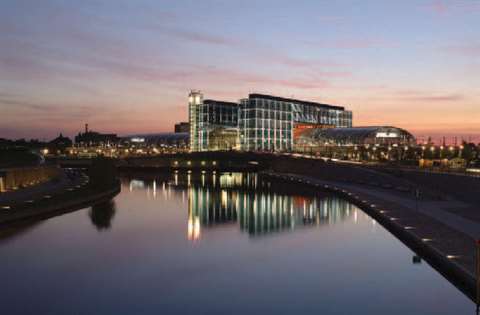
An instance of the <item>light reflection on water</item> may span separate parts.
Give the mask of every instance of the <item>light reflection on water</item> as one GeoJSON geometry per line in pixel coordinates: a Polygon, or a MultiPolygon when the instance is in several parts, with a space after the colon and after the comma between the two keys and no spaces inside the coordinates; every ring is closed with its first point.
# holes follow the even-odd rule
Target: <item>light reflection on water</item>
{"type": "Polygon", "coordinates": [[[179,172],[179,173],[136,176],[122,179],[122,192],[112,201],[36,223],[0,231],[0,278],[4,284],[1,296],[2,314],[273,314],[473,314],[474,308],[471,302],[434,270],[358,208],[337,197],[275,182],[264,182],[256,174],[179,172]]]}
{"type": "MultiPolygon", "coordinates": [[[[321,196],[307,195],[280,194],[271,189],[271,182],[260,182],[256,174],[231,173],[213,174],[201,173],[200,177],[192,179],[193,174],[188,174],[185,181],[179,181],[179,173],[174,173],[173,180],[161,180],[161,191],[157,192],[157,179],[148,180],[131,179],[123,184],[128,186],[130,191],[137,190],[145,191],[148,200],[152,197],[156,199],[159,192],[165,201],[178,196],[171,195],[174,190],[176,195],[181,190],[182,202],[188,201],[187,238],[197,242],[201,236],[201,229],[218,225],[238,222],[240,230],[247,233],[251,236],[257,236],[309,227],[315,227],[326,224],[334,224],[353,215],[355,223],[358,219],[357,208],[348,202],[330,195],[321,196]],[[185,190],[188,195],[185,199],[185,190]]],[[[375,224],[375,220],[371,220],[373,226],[375,224]]]]}

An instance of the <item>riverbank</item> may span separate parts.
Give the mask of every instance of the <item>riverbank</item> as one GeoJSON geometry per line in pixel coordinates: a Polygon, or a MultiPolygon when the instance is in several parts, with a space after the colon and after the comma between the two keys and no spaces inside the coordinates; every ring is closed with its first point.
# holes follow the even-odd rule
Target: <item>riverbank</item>
{"type": "Polygon", "coordinates": [[[22,204],[18,203],[13,206],[2,206],[0,217],[0,226],[2,226],[21,221],[33,219],[43,219],[65,213],[76,211],[76,210],[109,200],[115,196],[120,192],[120,182],[116,180],[116,183],[110,186],[100,190],[92,187],[86,182],[76,186],[75,188],[70,188],[47,195],[41,199],[35,200],[26,200],[22,204]]]}
{"type": "Polygon", "coordinates": [[[315,177],[295,174],[270,172],[266,171],[260,174],[270,179],[280,180],[308,186],[332,192],[348,200],[358,206],[419,255],[457,287],[474,302],[476,297],[475,254],[476,244],[474,238],[454,222],[447,223],[448,218],[432,217],[427,211],[430,206],[426,201],[417,206],[415,201],[405,202],[408,197],[400,197],[396,194],[370,188],[366,189],[357,184],[349,184],[341,182],[320,180],[315,177]],[[422,207],[426,211],[421,211],[422,207]]]}
{"type": "Polygon", "coordinates": [[[9,223],[30,219],[48,217],[71,211],[110,199],[120,192],[120,182],[116,177],[116,171],[112,160],[106,159],[98,159],[93,161],[87,172],[66,170],[62,172],[61,179],[57,182],[47,183],[11,192],[3,193],[0,199],[0,225],[11,224],[9,223]]]}

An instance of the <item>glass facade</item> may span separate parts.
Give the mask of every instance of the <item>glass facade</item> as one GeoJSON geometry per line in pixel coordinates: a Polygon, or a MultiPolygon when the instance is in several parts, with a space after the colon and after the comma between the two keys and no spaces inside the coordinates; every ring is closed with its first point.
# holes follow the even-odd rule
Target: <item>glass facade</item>
{"type": "Polygon", "coordinates": [[[306,125],[310,125],[314,128],[344,128],[352,126],[352,115],[351,111],[346,111],[343,107],[271,96],[259,94],[250,94],[248,99],[241,100],[240,105],[239,125],[240,131],[240,139],[241,149],[245,151],[291,151],[296,139],[296,134],[295,130],[299,127],[305,128],[306,125]]]}
{"type": "Polygon", "coordinates": [[[236,103],[208,100],[203,100],[203,95],[199,92],[191,92],[189,99],[190,145],[191,151],[203,151],[228,150],[237,149],[238,143],[238,104],[236,103]]]}
{"type": "Polygon", "coordinates": [[[292,148],[292,126],[293,122],[292,107],[290,103],[282,102],[274,100],[251,98],[241,100],[239,125],[240,131],[240,141],[241,149],[245,151],[290,151],[292,148]]]}
{"type": "Polygon", "coordinates": [[[315,124],[334,127],[339,128],[347,128],[352,127],[352,112],[344,110],[343,108],[329,105],[318,104],[312,104],[292,103],[293,119],[295,123],[306,123],[315,124]]]}
{"type": "Polygon", "coordinates": [[[189,101],[190,125],[190,145],[191,151],[223,150],[240,149],[244,151],[262,151],[279,152],[292,151],[299,130],[303,130],[307,128],[347,128],[352,126],[352,113],[339,106],[296,100],[260,94],[250,94],[247,99],[242,99],[239,104],[235,103],[207,100],[203,101],[202,93],[193,91],[190,95],[189,101]]]}
{"type": "Polygon", "coordinates": [[[202,139],[204,135],[201,127],[203,124],[201,113],[202,109],[201,109],[203,101],[203,95],[198,91],[191,91],[189,95],[189,113],[190,135],[190,151],[201,151],[201,147],[202,139]]]}

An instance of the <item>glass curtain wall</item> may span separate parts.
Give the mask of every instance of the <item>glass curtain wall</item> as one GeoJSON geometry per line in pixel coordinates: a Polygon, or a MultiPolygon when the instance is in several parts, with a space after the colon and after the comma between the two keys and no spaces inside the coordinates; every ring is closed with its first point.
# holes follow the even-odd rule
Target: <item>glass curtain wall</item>
{"type": "Polygon", "coordinates": [[[291,103],[274,100],[255,98],[250,98],[241,100],[240,111],[240,141],[242,150],[247,151],[269,151],[273,152],[277,151],[290,151],[292,148],[292,126],[293,120],[291,103]]]}

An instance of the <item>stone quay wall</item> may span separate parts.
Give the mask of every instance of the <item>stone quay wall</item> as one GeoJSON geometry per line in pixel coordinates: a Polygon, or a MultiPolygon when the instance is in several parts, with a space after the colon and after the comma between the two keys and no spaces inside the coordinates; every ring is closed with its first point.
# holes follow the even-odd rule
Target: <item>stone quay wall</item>
{"type": "Polygon", "coordinates": [[[51,165],[47,166],[27,167],[16,168],[0,169],[0,192],[5,192],[35,185],[52,180],[58,178],[62,175],[61,169],[56,166],[51,165]]]}

